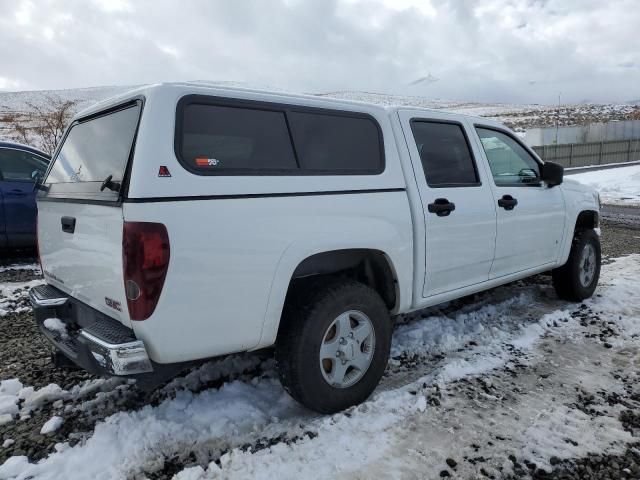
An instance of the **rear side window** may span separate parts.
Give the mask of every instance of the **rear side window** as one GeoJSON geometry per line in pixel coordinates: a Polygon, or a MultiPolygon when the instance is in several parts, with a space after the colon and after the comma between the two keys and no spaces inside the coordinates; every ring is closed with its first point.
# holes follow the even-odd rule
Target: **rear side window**
{"type": "Polygon", "coordinates": [[[378,174],[384,170],[383,142],[378,125],[370,116],[348,112],[333,113],[327,110],[267,103],[249,102],[198,96],[186,96],[178,104],[175,145],[176,155],[185,168],[194,173],[204,175],[319,175],[342,174],[378,174]]]}
{"type": "Polygon", "coordinates": [[[382,170],[382,161],[378,127],[371,119],[323,114],[300,112],[291,112],[289,116],[295,147],[304,169],[313,170],[368,172],[378,172],[382,170]]]}
{"type": "Polygon", "coordinates": [[[69,131],[61,147],[45,180],[49,188],[48,196],[67,196],[76,198],[92,198],[109,200],[118,199],[118,192],[108,188],[99,191],[102,185],[110,175],[112,182],[121,183],[124,177],[127,162],[131,152],[140,114],[141,104],[137,101],[135,104],[74,124],[69,131]]]}
{"type": "Polygon", "coordinates": [[[287,129],[284,112],[198,104],[186,105],[183,114],[181,156],[183,161],[196,168],[220,171],[247,170],[278,170],[298,168],[287,129]]]}
{"type": "Polygon", "coordinates": [[[480,184],[474,160],[461,124],[413,120],[411,126],[414,137],[428,185],[432,187],[448,187],[475,186],[480,184]]]}

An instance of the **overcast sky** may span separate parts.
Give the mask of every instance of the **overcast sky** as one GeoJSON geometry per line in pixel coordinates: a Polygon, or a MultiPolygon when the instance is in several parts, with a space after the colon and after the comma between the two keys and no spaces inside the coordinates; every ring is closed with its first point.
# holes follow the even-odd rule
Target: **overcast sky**
{"type": "Polygon", "coordinates": [[[588,101],[627,101],[640,99],[640,0],[175,0],[0,0],[0,90],[58,89],[105,85],[125,85],[184,80],[225,80],[309,92],[356,90],[416,95],[454,100],[557,103],[560,92],[562,103],[588,101]]]}

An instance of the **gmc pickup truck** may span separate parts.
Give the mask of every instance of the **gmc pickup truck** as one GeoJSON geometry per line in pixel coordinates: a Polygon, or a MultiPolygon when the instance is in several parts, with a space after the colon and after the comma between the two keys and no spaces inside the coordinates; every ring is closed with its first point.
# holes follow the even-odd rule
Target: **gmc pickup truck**
{"type": "Polygon", "coordinates": [[[600,273],[599,198],[595,191],[563,177],[562,166],[541,160],[508,129],[492,120],[411,107],[386,107],[323,98],[188,84],[162,84],[139,89],[96,105],[78,115],[67,130],[37,193],[39,255],[46,283],[30,291],[36,322],[57,353],[53,358],[68,360],[95,374],[136,378],[143,385],[156,385],[197,361],[232,353],[273,347],[283,387],[298,401],[317,412],[334,412],[366,400],[378,383],[388,362],[393,317],[550,270],[558,296],[569,301],[579,301],[593,295],[600,273]]]}

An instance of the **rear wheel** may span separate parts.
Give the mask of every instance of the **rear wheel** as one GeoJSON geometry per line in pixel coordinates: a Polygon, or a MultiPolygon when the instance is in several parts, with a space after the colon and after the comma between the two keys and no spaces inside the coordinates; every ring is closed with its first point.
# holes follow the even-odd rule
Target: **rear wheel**
{"type": "Polygon", "coordinates": [[[560,298],[571,301],[581,301],[592,296],[598,283],[601,265],[601,249],[599,237],[593,229],[577,231],[573,241],[569,258],[566,264],[553,271],[553,285],[560,298]]]}
{"type": "Polygon", "coordinates": [[[292,397],[310,409],[322,413],[333,413],[362,402],[373,392],[386,368],[390,348],[391,324],[387,308],[380,296],[370,287],[352,280],[337,280],[330,282],[308,284],[293,292],[284,312],[281,328],[276,346],[276,359],[282,384],[292,397]]]}

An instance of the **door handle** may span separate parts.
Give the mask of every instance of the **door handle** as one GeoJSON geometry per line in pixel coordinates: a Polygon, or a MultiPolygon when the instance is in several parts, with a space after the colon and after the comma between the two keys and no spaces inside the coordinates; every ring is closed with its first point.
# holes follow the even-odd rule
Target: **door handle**
{"type": "Polygon", "coordinates": [[[445,198],[438,198],[432,203],[428,205],[428,209],[429,213],[434,213],[438,216],[448,216],[451,212],[455,210],[455,204],[451,202],[445,198]]]}
{"type": "Polygon", "coordinates": [[[503,197],[498,200],[498,205],[506,210],[513,210],[518,203],[517,199],[514,198],[510,195],[504,195],[503,197]]]}
{"type": "Polygon", "coordinates": [[[63,216],[65,217],[61,217],[61,223],[62,231],[67,233],[71,233],[73,234],[75,230],[76,219],[73,217],[63,216]]]}

